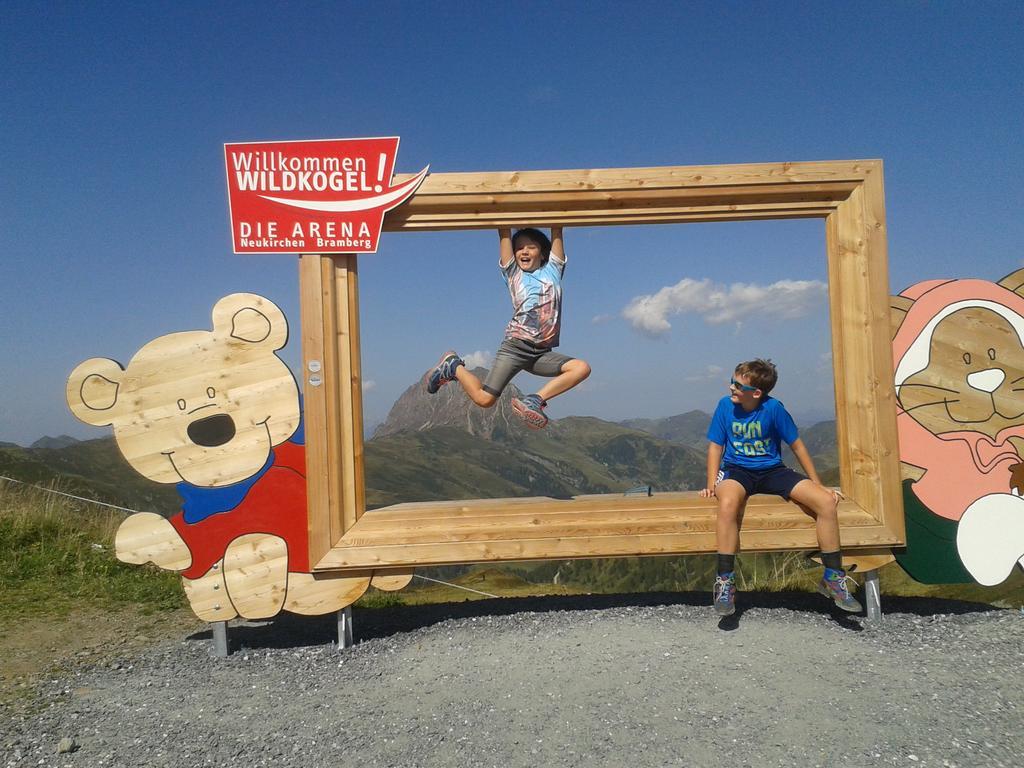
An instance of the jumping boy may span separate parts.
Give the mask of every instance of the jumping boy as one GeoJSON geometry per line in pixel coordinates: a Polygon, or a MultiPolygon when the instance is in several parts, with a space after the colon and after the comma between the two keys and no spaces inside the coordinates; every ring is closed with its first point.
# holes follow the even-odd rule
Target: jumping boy
{"type": "Polygon", "coordinates": [[[708,430],[707,485],[699,494],[704,497],[717,496],[717,575],[713,589],[713,600],[716,613],[725,617],[735,612],[735,556],[739,547],[739,531],[747,498],[754,493],[770,493],[798,503],[815,516],[817,538],[825,570],[817,591],[832,599],[843,611],[858,612],[862,606],[851,594],[851,579],[843,572],[837,511],[839,494],[821,485],[808,451],[799,436],[794,421],[781,402],[768,396],[778,380],[776,366],[767,360],[758,359],[737,365],[730,383],[730,394],[719,401],[708,430]],[[781,441],[788,443],[807,476],[802,475],[784,465],[781,459],[781,441]]]}
{"type": "Polygon", "coordinates": [[[513,316],[507,326],[492,369],[483,383],[465,367],[463,360],[454,352],[448,351],[425,377],[427,393],[433,394],[449,381],[456,380],[475,404],[485,408],[492,408],[513,376],[522,370],[551,379],[534,394],[512,399],[512,407],[530,429],[542,429],[549,421],[543,410],[550,399],[574,387],[589,376],[591,369],[585,361],[555,352],[553,348],[558,345],[561,319],[561,281],[566,262],[561,227],[553,227],[551,240],[537,229],[527,228],[517,231],[513,237],[509,228],[499,229],[500,250],[499,267],[508,287],[513,306],[513,316]]]}

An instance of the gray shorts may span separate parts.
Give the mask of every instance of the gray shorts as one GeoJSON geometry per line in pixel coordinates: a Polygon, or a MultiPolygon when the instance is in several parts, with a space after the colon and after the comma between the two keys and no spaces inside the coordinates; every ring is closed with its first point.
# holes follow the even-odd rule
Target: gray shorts
{"type": "Polygon", "coordinates": [[[496,355],[494,363],[483,385],[483,390],[498,398],[506,386],[516,373],[524,370],[537,376],[552,377],[559,375],[564,364],[574,358],[554,351],[548,347],[540,347],[526,341],[517,339],[505,339],[501,344],[496,355]]]}

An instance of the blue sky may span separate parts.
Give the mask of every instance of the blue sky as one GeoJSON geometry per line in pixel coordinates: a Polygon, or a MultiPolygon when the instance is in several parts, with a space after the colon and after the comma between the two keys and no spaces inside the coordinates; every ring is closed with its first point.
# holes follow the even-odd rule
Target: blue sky
{"type": "MultiPolygon", "coordinates": [[[[1024,6],[1019,3],[481,3],[197,3],[9,3],[0,26],[0,300],[4,306],[0,358],[6,384],[0,406],[0,439],[26,444],[47,433],[99,438],[106,432],[77,422],[64,405],[64,382],[77,362],[98,355],[126,362],[142,344],[165,333],[208,326],[216,299],[234,291],[258,292],[279,303],[294,325],[285,359],[298,367],[297,266],[292,255],[232,255],[222,155],[224,142],[399,135],[398,171],[471,171],[622,167],[871,158],[884,159],[891,289],[937,277],[999,277],[1024,265],[1022,110],[1024,6]]],[[[823,221],[568,229],[562,351],[589,360],[595,372],[588,383],[552,403],[550,415],[588,414],[611,419],[711,410],[735,361],[768,355],[781,365],[777,396],[806,421],[830,413],[833,401],[826,303],[823,221]],[[660,334],[622,314],[634,300],[670,288],[660,334]],[[811,281],[794,290],[779,281],[811,281]]],[[[496,268],[497,238],[492,232],[383,234],[380,252],[360,259],[365,417],[371,423],[449,347],[483,360],[498,347],[510,304],[496,268]]]]}

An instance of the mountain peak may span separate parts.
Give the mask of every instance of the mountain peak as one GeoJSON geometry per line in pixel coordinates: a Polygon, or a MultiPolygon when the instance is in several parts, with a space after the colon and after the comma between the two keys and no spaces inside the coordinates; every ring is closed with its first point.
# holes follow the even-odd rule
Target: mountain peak
{"type": "Polygon", "coordinates": [[[77,439],[67,435],[61,435],[57,437],[44,436],[31,444],[30,448],[37,449],[60,449],[79,442],[77,439]]]}
{"type": "Polygon", "coordinates": [[[619,422],[622,426],[646,432],[662,439],[687,445],[703,447],[706,443],[706,432],[711,419],[711,415],[698,410],[693,410],[688,412],[670,417],[655,419],[645,419],[641,418],[624,420],[619,422]]]}
{"type": "MultiPolygon", "coordinates": [[[[416,432],[443,426],[455,427],[472,435],[489,439],[510,434],[513,429],[521,429],[518,425],[512,426],[518,419],[511,407],[511,398],[522,396],[522,392],[512,384],[507,387],[494,407],[485,409],[475,405],[464,392],[458,382],[450,382],[433,395],[427,394],[422,379],[407,388],[392,407],[386,419],[374,432],[373,438],[385,437],[402,432],[416,432]]],[[[482,381],[486,380],[488,372],[485,368],[477,367],[471,371],[482,381]]]]}

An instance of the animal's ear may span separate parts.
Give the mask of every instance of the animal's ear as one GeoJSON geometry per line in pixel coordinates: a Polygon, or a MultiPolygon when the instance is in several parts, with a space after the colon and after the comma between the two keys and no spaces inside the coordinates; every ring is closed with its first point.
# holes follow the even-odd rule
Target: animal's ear
{"type": "Polygon", "coordinates": [[[891,338],[894,338],[908,312],[915,302],[907,297],[897,295],[895,296],[890,296],[890,312],[891,338]]]}
{"type": "Polygon", "coordinates": [[[1006,276],[997,282],[999,285],[1024,297],[1024,267],[1006,276]]]}
{"type": "Polygon", "coordinates": [[[212,313],[215,334],[220,337],[227,337],[249,343],[268,346],[272,350],[280,349],[285,346],[288,336],[287,321],[282,311],[271,301],[255,294],[237,293],[225,297],[218,301],[212,313]]]}
{"type": "Polygon", "coordinates": [[[92,358],[78,365],[69,376],[66,391],[66,398],[70,409],[77,418],[86,423],[95,426],[107,426],[114,422],[120,411],[118,404],[118,394],[124,371],[120,364],[113,360],[104,358],[92,358]]]}

